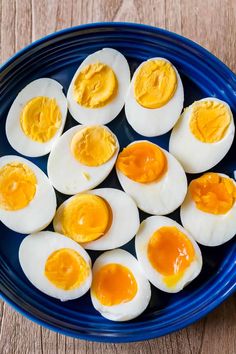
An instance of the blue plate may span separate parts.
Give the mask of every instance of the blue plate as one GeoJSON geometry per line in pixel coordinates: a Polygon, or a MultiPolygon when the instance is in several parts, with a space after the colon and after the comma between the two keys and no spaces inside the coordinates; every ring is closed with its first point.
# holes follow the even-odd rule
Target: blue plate
{"type": "MultiPolygon", "coordinates": [[[[162,56],[168,58],[177,67],[183,80],[185,95],[185,106],[202,97],[215,96],[228,102],[235,115],[236,111],[236,76],[219,60],[203,48],[187,39],[164,30],[142,25],[123,23],[98,23],[71,28],[55,33],[35,42],[16,54],[1,67],[0,106],[0,155],[16,153],[10,146],[5,135],[5,120],[11,104],[19,91],[32,80],[42,77],[50,77],[60,82],[66,92],[76,68],[87,55],[104,47],[115,47],[126,56],[133,72],[140,62],[154,56],[162,56]]],[[[102,318],[93,308],[88,294],[77,300],[64,303],[45,295],[32,286],[21,271],[18,259],[18,248],[24,236],[11,231],[0,224],[0,287],[3,299],[24,315],[39,324],[64,334],[84,339],[111,342],[125,342],[143,340],[161,336],[184,327],[204,316],[234,292],[236,281],[236,246],[234,239],[220,247],[211,248],[201,247],[204,263],[202,271],[198,278],[178,294],[166,294],[153,287],[151,301],[145,313],[135,320],[125,323],[115,323],[102,318]]],[[[134,140],[143,139],[128,125],[123,110],[109,126],[117,136],[122,147],[134,140]]],[[[215,170],[223,172],[233,177],[233,171],[236,167],[235,162],[235,150],[236,146],[235,142],[230,151],[220,164],[216,166],[215,170]]],[[[114,172],[101,185],[121,188],[114,172]]],[[[151,140],[168,149],[169,133],[151,140]]],[[[31,159],[46,172],[47,157],[31,159]]],[[[69,116],[65,130],[77,123],[69,116]]],[[[125,248],[134,253],[134,245],[132,240],[125,248]]],[[[179,221],[179,210],[170,216],[179,221]]],[[[59,204],[64,200],[65,196],[57,194],[59,204]]],[[[92,259],[97,258],[98,252],[92,252],[92,259]]],[[[141,219],[147,216],[141,212],[141,219]]]]}

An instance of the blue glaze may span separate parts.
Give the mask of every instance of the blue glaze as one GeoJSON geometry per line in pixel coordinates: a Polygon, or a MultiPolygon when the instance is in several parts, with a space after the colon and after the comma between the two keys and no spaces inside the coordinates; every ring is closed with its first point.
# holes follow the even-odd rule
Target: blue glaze
{"type": "MultiPolygon", "coordinates": [[[[191,41],[173,33],[160,29],[142,25],[123,23],[98,23],[67,29],[50,35],[35,42],[19,52],[1,66],[0,99],[0,155],[15,153],[7,141],[5,134],[5,119],[10,106],[19,91],[27,84],[36,78],[45,77],[54,78],[62,84],[66,93],[70,81],[77,67],[87,55],[104,47],[111,47],[119,50],[128,58],[132,73],[140,62],[154,56],[162,56],[174,63],[181,75],[185,92],[185,107],[201,97],[214,96],[227,101],[236,115],[236,76],[219,60],[203,48],[191,41]]],[[[21,271],[18,259],[18,251],[20,243],[25,236],[12,232],[0,223],[0,288],[3,299],[24,315],[41,325],[64,334],[84,339],[111,342],[129,342],[154,338],[182,328],[199,319],[225,300],[236,288],[236,245],[234,240],[216,248],[201,247],[204,263],[200,276],[178,294],[166,294],[153,287],[150,305],[140,317],[128,323],[115,323],[102,318],[93,308],[88,293],[80,299],[63,303],[45,295],[32,286],[21,271]]],[[[121,148],[134,140],[143,139],[128,125],[123,110],[109,126],[119,138],[121,148]]],[[[213,170],[223,172],[233,177],[233,172],[236,168],[235,153],[236,141],[227,155],[213,170]]],[[[100,186],[120,188],[116,175],[113,171],[100,186]]],[[[169,133],[150,140],[167,149],[169,137],[169,133]]],[[[46,172],[47,157],[30,159],[46,172]]],[[[76,124],[72,117],[68,116],[65,130],[76,124]]],[[[134,243],[132,239],[124,248],[134,253],[134,243]]],[[[67,197],[57,192],[58,204],[62,203],[67,197]]],[[[179,209],[170,216],[179,222],[179,209]]],[[[94,260],[100,252],[90,252],[94,260]]],[[[146,218],[147,214],[140,212],[140,219],[146,218]]],[[[188,174],[188,179],[191,180],[192,176],[188,174]]]]}

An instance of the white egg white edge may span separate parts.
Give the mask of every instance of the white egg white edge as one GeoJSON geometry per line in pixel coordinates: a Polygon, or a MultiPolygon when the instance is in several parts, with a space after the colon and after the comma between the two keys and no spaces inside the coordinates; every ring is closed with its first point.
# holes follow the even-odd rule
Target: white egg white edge
{"type": "Polygon", "coordinates": [[[41,78],[30,83],[21,90],[15,99],[8,113],[6,124],[6,134],[8,141],[15,151],[23,155],[30,157],[39,157],[48,154],[55,142],[62,133],[65,124],[67,113],[67,100],[64,94],[62,85],[58,82],[49,78],[41,78]],[[21,127],[20,120],[21,111],[30,100],[39,96],[45,96],[51,98],[55,98],[60,109],[62,121],[60,127],[54,136],[47,142],[41,143],[33,140],[26,136],[21,127]]]}
{"type": "MultiPolygon", "coordinates": [[[[188,190],[186,197],[180,209],[180,213],[181,221],[183,225],[191,234],[196,241],[202,245],[212,247],[221,245],[228,241],[234,237],[236,232],[236,201],[232,208],[225,214],[217,215],[205,212],[197,208],[194,202],[191,197],[190,191],[188,190]]],[[[230,177],[221,173],[217,173],[223,177],[231,178],[230,177]]],[[[231,179],[235,185],[236,187],[236,182],[232,179],[231,179]]]]}
{"type": "Polygon", "coordinates": [[[55,192],[48,178],[44,172],[37,166],[31,162],[26,159],[19,156],[11,155],[7,155],[0,158],[0,168],[9,163],[18,162],[26,164],[35,174],[37,181],[37,187],[35,195],[31,202],[24,208],[19,210],[11,211],[0,209],[0,219],[2,222],[4,224],[13,231],[25,234],[39,231],[43,229],[49,225],[53,218],[55,214],[56,210],[56,197],[55,192]]]}
{"type": "Polygon", "coordinates": [[[164,134],[170,130],[175,124],[179,118],[182,110],[183,109],[184,95],[183,85],[179,74],[177,70],[171,62],[164,58],[158,57],[154,57],[156,58],[151,58],[141,64],[136,70],[131,81],[125,103],[125,112],[128,122],[135,131],[140,134],[144,136],[149,137],[158,136],[164,134]],[[134,84],[138,73],[142,66],[148,61],[152,61],[154,60],[163,60],[171,64],[176,72],[177,78],[177,88],[175,93],[173,97],[163,106],[159,108],[153,109],[146,108],[140,105],[136,100],[134,96],[134,84]]]}
{"type": "Polygon", "coordinates": [[[39,290],[48,295],[63,301],[72,300],[82,296],[89,290],[92,281],[91,260],[87,252],[78,244],[72,240],[60,234],[48,231],[43,231],[38,233],[32,234],[24,238],[19,249],[19,262],[24,273],[30,282],[39,290]],[[45,266],[47,260],[50,255],[61,248],[69,248],[78,252],[84,259],[90,267],[90,272],[84,283],[78,288],[70,290],[65,290],[58,288],[50,282],[44,274],[45,266]]]}
{"type": "Polygon", "coordinates": [[[124,250],[120,249],[115,249],[104,253],[98,257],[93,266],[92,273],[93,271],[93,277],[95,277],[98,270],[105,265],[110,263],[114,263],[119,264],[128,268],[133,274],[138,286],[137,292],[135,296],[131,301],[117,305],[109,306],[102,305],[99,301],[91,289],[91,298],[93,305],[97,311],[99,311],[103,317],[113,321],[127,321],[132,319],[138,316],[145,310],[149,303],[151,296],[151,289],[149,281],[146,278],[141,270],[136,258],[128,252],[124,250]]]}
{"type": "Polygon", "coordinates": [[[146,219],[141,223],[140,228],[135,238],[135,248],[137,257],[140,265],[144,272],[144,273],[151,283],[160,290],[169,293],[176,293],[180,291],[188,284],[194,279],[198,276],[202,268],[202,257],[201,252],[199,247],[190,234],[190,233],[179,224],[173,220],[167,217],[161,216],[151,216],[146,219]],[[178,281],[174,287],[169,287],[165,284],[163,280],[163,276],[153,268],[147,257],[147,249],[149,240],[155,231],[163,226],[175,226],[188,237],[192,244],[195,250],[196,258],[187,269],[184,274],[182,278],[178,281]]]}
{"type": "Polygon", "coordinates": [[[229,150],[233,142],[235,131],[234,118],[231,109],[227,103],[214,97],[208,97],[200,100],[201,101],[216,101],[225,104],[229,110],[231,117],[230,125],[223,139],[215,143],[204,143],[197,139],[192,133],[189,126],[193,104],[186,108],[171,133],[169,144],[169,150],[180,162],[187,173],[201,173],[213,167],[222,160],[229,150]]]}
{"type": "Polygon", "coordinates": [[[105,48],[88,56],[81,64],[78,68],[73,77],[68,90],[67,97],[69,106],[69,110],[73,118],[77,121],[82,124],[107,124],[113,120],[120,112],[124,105],[125,99],[128,89],[130,82],[130,71],[128,63],[125,57],[121,53],[114,49],[110,48],[105,48]],[[73,97],[73,91],[74,83],[80,71],[86,66],[98,62],[100,62],[105,64],[112,68],[117,78],[118,84],[118,91],[117,95],[113,100],[113,101],[104,106],[100,108],[87,108],[83,107],[76,102],[73,97]]]}
{"type": "Polygon", "coordinates": [[[72,195],[92,189],[99,185],[110,173],[116,161],[117,156],[119,152],[119,143],[117,138],[113,132],[108,127],[104,126],[116,139],[117,150],[111,158],[110,160],[100,166],[92,167],[84,165],[77,161],[72,154],[70,147],[71,141],[74,135],[80,130],[86,127],[83,125],[77,125],[66,131],[58,140],[58,141],[54,146],[48,158],[47,171],[50,180],[55,189],[64,194],[68,195],[72,195]],[[90,175],[88,181],[85,176],[86,174],[90,175]]]}

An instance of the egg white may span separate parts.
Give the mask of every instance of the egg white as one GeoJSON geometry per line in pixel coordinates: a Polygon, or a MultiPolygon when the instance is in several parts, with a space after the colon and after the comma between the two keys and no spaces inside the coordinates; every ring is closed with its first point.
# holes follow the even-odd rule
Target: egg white
{"type": "Polygon", "coordinates": [[[42,78],[33,81],[21,90],[15,99],[9,111],[6,122],[6,135],[10,144],[16,151],[25,156],[34,157],[42,156],[48,154],[55,142],[61,134],[65,124],[67,112],[67,101],[63,92],[63,88],[61,84],[54,80],[49,78],[42,78]],[[26,136],[21,127],[20,120],[21,111],[30,100],[39,96],[44,96],[55,99],[61,111],[61,125],[54,136],[47,142],[39,143],[26,136]]]}

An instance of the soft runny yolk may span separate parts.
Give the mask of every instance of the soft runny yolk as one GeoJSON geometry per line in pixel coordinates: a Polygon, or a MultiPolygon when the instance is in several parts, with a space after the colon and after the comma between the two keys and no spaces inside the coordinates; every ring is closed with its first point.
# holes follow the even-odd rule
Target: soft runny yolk
{"type": "Polygon", "coordinates": [[[77,242],[81,243],[85,242],[89,242],[97,239],[105,234],[109,229],[111,225],[112,221],[112,211],[108,203],[102,198],[96,195],[88,194],[78,194],[70,201],[58,212],[57,219],[61,224],[63,234],[68,236],[77,242]]]}
{"type": "Polygon", "coordinates": [[[124,151],[119,154],[116,165],[119,171],[120,171],[129,178],[137,182],[142,183],[149,183],[157,180],[161,178],[166,173],[167,169],[167,160],[165,155],[159,147],[154,144],[147,142],[139,142],[130,145],[122,150],[124,151]]]}
{"type": "Polygon", "coordinates": [[[78,75],[74,82],[73,92],[76,102],[82,106],[88,108],[100,108],[105,106],[114,100],[117,95],[118,89],[118,82],[115,74],[113,70],[107,65],[103,63],[99,63],[90,64],[83,68],[78,75]]]}
{"type": "Polygon", "coordinates": [[[37,181],[36,177],[34,173],[26,164],[18,162],[12,162],[7,164],[0,168],[0,209],[12,211],[21,209],[27,206],[33,199],[35,195],[37,186],[37,181]]]}
{"type": "Polygon", "coordinates": [[[134,92],[135,98],[138,103],[145,108],[153,109],[161,107],[168,103],[175,93],[177,88],[177,76],[175,71],[172,65],[168,62],[164,60],[149,60],[143,64],[139,70],[135,79],[134,86],[134,92]]]}
{"type": "Polygon", "coordinates": [[[132,272],[126,267],[120,264],[114,263],[110,263],[100,268],[95,274],[93,278],[92,287],[92,292],[103,305],[108,306],[112,306],[131,301],[135,297],[138,288],[136,280],[132,272]]]}
{"type": "Polygon", "coordinates": [[[77,132],[73,137],[71,143],[71,150],[73,155],[78,161],[84,165],[89,166],[98,166],[103,164],[110,160],[116,151],[117,149],[117,145],[116,140],[113,134],[104,127],[100,126],[90,126],[82,129],[77,132]]]}
{"type": "Polygon", "coordinates": [[[175,226],[163,226],[154,232],[149,241],[147,250],[148,258],[154,269],[156,269],[159,273],[163,275],[163,280],[168,287],[173,287],[182,277],[184,273],[190,265],[194,259],[195,255],[195,251],[193,246],[191,242],[186,235],[182,232],[175,226]]]}
{"type": "Polygon", "coordinates": [[[226,105],[220,102],[211,100],[207,101],[199,101],[194,103],[192,107],[191,117],[190,122],[190,128],[193,135],[199,140],[205,143],[215,143],[223,139],[225,135],[230,124],[231,118],[230,112],[226,105]]]}
{"type": "Polygon", "coordinates": [[[62,123],[62,118],[60,109],[55,99],[47,97],[41,96],[32,99],[23,107],[20,118],[21,127],[25,135],[31,139],[38,142],[43,143],[48,141],[54,137],[60,127],[62,123]]]}
{"type": "Polygon", "coordinates": [[[46,262],[44,271],[45,275],[50,282],[56,287],[65,290],[70,290],[78,288],[83,284],[89,275],[90,269],[88,264],[85,260],[79,253],[72,249],[66,248],[62,248],[52,253],[48,258],[46,262]]]}
{"type": "Polygon", "coordinates": [[[233,206],[235,202],[236,198],[236,187],[234,182],[229,178],[223,177],[216,173],[207,173],[198,178],[191,181],[189,188],[191,196],[195,203],[198,209],[208,213],[215,214],[224,214],[228,212],[233,206]]]}

